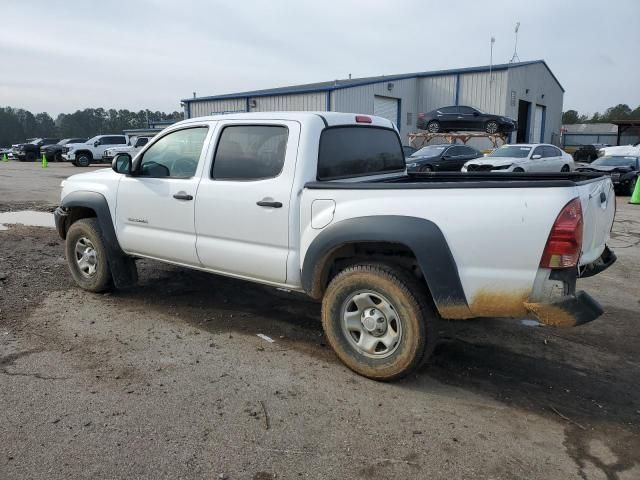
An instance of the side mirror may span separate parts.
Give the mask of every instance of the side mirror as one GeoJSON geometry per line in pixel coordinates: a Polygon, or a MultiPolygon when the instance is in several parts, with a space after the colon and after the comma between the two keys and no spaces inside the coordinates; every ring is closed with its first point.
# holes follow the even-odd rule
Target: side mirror
{"type": "Polygon", "coordinates": [[[530,158],[533,160],[536,160],[542,158],[542,156],[538,154],[534,155],[530,158]]]}
{"type": "Polygon", "coordinates": [[[118,153],[112,162],[112,168],[116,173],[123,174],[131,174],[132,157],[126,153],[118,153]]]}
{"type": "Polygon", "coordinates": [[[95,146],[93,147],[96,147],[100,145],[100,141],[98,140],[96,140],[93,145],[95,146]]]}
{"type": "Polygon", "coordinates": [[[479,113],[478,112],[474,112],[473,115],[475,117],[479,116],[479,113]]]}

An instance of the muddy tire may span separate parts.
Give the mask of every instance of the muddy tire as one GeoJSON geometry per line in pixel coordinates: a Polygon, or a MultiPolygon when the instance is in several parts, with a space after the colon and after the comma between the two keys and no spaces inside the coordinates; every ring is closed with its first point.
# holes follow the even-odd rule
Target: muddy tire
{"type": "Polygon", "coordinates": [[[103,292],[111,287],[111,275],[107,259],[107,253],[102,235],[96,218],[84,218],[73,223],[67,233],[65,249],[66,256],[70,271],[76,283],[85,290],[93,292],[103,292]]]}
{"type": "Polygon", "coordinates": [[[325,293],[322,304],[322,324],[328,342],[343,363],[357,373],[374,380],[389,381],[406,376],[423,363],[432,352],[436,342],[436,315],[428,303],[424,287],[411,275],[403,270],[385,265],[355,265],[340,272],[330,283],[325,293]]]}

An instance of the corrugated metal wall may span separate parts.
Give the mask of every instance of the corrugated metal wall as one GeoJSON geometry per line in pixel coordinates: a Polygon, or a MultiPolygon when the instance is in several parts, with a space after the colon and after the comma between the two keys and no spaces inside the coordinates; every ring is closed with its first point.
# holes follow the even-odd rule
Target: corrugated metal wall
{"type": "Polygon", "coordinates": [[[384,82],[337,90],[332,93],[331,110],[340,112],[374,114],[374,97],[377,95],[396,99],[400,99],[400,123],[398,127],[403,138],[410,132],[415,130],[417,110],[417,78],[384,82]],[[389,83],[393,84],[392,90],[387,87],[389,83]]]}
{"type": "Polygon", "coordinates": [[[505,94],[507,87],[507,70],[502,70],[495,72],[469,73],[460,75],[460,80],[458,104],[470,106],[492,114],[505,115],[505,94]]]}
{"type": "Polygon", "coordinates": [[[456,80],[457,75],[448,75],[444,76],[418,78],[418,111],[423,113],[431,111],[441,107],[455,104],[456,80]]]}
{"type": "MultiPolygon", "coordinates": [[[[544,65],[535,64],[492,72],[468,73],[378,82],[373,84],[335,90],[329,94],[322,92],[268,96],[249,98],[249,111],[327,111],[327,95],[330,96],[330,111],[374,114],[374,99],[376,95],[400,100],[400,119],[398,127],[404,140],[409,132],[416,131],[417,114],[456,103],[456,91],[459,105],[469,105],[491,113],[518,118],[518,100],[522,99],[532,103],[532,111],[536,105],[546,106],[544,126],[544,141],[558,143],[561,123],[563,92],[544,65]],[[389,82],[394,85],[389,89],[389,82]]],[[[190,117],[237,111],[247,111],[247,98],[224,100],[205,100],[190,102],[190,117]]],[[[531,121],[530,129],[534,128],[531,121]]],[[[484,144],[477,147],[485,148],[484,144]]]]}
{"type": "Polygon", "coordinates": [[[326,92],[319,92],[315,93],[281,95],[249,98],[250,111],[255,112],[278,111],[326,111],[326,92]],[[254,100],[256,106],[252,107],[254,100]]]}
{"type": "Polygon", "coordinates": [[[246,111],[246,99],[228,99],[226,100],[206,100],[190,102],[190,116],[191,118],[195,117],[206,116],[217,113],[232,112],[242,112],[246,111]]]}
{"type": "MultiPolygon", "coordinates": [[[[519,100],[531,102],[531,112],[535,110],[536,105],[546,106],[544,125],[544,143],[550,143],[559,144],[563,101],[563,91],[543,64],[534,64],[508,70],[508,78],[506,94],[504,99],[505,105],[505,114],[512,118],[518,119],[518,108],[519,100]],[[514,100],[512,104],[512,91],[514,100]]],[[[530,138],[533,131],[533,117],[531,115],[529,125],[530,138]]]]}

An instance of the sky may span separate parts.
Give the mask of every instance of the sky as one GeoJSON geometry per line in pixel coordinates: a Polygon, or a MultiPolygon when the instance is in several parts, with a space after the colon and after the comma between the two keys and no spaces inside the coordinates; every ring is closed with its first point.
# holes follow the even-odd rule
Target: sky
{"type": "Polygon", "coordinates": [[[0,0],[0,106],[20,107],[36,112],[46,111],[53,115],[90,107],[145,109],[168,111],[180,110],[180,99],[191,97],[194,91],[203,96],[346,78],[396,74],[489,64],[491,35],[495,37],[493,63],[508,63],[514,51],[514,24],[521,22],[517,54],[522,61],[544,59],[565,88],[564,107],[589,114],[623,102],[634,108],[640,104],[640,65],[637,54],[640,43],[640,0],[605,1],[495,0],[488,2],[461,0],[453,2],[422,0],[324,0],[320,1],[250,0],[126,0],[0,0]]]}

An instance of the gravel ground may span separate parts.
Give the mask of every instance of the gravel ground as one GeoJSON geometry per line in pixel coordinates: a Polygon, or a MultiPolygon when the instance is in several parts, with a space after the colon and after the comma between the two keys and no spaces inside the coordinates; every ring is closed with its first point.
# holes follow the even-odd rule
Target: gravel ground
{"type": "MultiPolygon", "coordinates": [[[[630,206],[621,198],[611,244],[620,261],[599,276],[579,281],[579,287],[591,292],[606,308],[603,318],[572,330],[524,327],[516,320],[487,319],[441,323],[441,340],[430,364],[411,377],[389,385],[370,381],[347,371],[324,343],[319,318],[319,305],[300,295],[149,261],[139,261],[140,282],[136,287],[99,296],[76,289],[67,270],[62,242],[50,228],[15,226],[0,232],[0,479],[138,478],[318,479],[454,478],[479,479],[640,479],[640,298],[640,206],[630,206]],[[276,341],[272,344],[257,336],[261,332],[276,341]]],[[[0,212],[26,206],[46,210],[57,201],[59,180],[80,169],[58,163],[43,171],[33,165],[12,163],[0,166],[0,212]],[[16,185],[28,185],[34,190],[16,189],[16,185]]]]}

